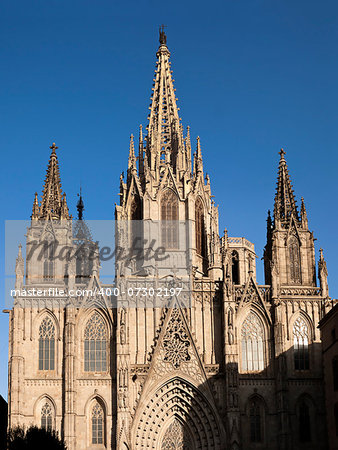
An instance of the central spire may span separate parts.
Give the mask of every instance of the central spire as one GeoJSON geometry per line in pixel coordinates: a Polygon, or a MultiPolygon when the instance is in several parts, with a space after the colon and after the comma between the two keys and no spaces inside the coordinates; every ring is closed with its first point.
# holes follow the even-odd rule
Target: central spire
{"type": "Polygon", "coordinates": [[[160,170],[160,166],[164,166],[168,163],[176,170],[179,151],[184,151],[183,133],[177,106],[170,61],[169,62],[170,54],[167,44],[167,38],[163,26],[160,29],[160,34],[159,39],[160,45],[156,54],[157,58],[150,108],[149,121],[147,128],[148,133],[146,147],[147,164],[152,174],[156,177],[160,170]]]}

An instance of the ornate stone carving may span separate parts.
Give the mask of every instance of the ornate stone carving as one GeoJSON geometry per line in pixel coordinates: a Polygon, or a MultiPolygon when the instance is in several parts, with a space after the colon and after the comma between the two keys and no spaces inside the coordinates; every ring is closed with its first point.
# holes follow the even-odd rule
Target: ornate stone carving
{"type": "Polygon", "coordinates": [[[177,308],[172,311],[170,319],[168,323],[166,332],[163,339],[164,357],[164,361],[172,363],[173,367],[176,369],[180,368],[182,362],[188,362],[191,358],[189,354],[190,341],[177,308]]]}

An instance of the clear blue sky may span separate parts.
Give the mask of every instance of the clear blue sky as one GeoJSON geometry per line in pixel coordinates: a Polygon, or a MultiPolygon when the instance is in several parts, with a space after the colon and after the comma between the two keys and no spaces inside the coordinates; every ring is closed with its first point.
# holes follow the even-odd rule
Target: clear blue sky
{"type": "MultiPolygon", "coordinates": [[[[220,229],[227,227],[231,236],[245,236],[255,244],[258,257],[258,282],[264,282],[261,259],[265,238],[266,211],[273,206],[279,149],[284,147],[297,198],[305,196],[310,228],[315,232],[317,250],[322,245],[327,260],[331,296],[338,297],[337,261],[338,241],[335,231],[338,218],[337,208],[338,72],[338,3],[334,1],[261,0],[183,1],[160,2],[152,0],[122,2],[101,0],[2,1],[0,7],[0,58],[2,69],[0,73],[1,155],[1,227],[6,219],[29,219],[35,191],[41,192],[52,141],[57,143],[62,182],[71,211],[75,213],[76,195],[82,182],[87,219],[111,219],[118,192],[120,172],[126,169],[130,133],[137,135],[140,122],[146,124],[158,39],[158,24],[165,23],[183,125],[190,125],[193,139],[200,135],[205,169],[210,174],[213,194],[220,207],[220,229]]],[[[8,315],[0,313],[0,393],[7,397],[7,369],[8,315]]]]}

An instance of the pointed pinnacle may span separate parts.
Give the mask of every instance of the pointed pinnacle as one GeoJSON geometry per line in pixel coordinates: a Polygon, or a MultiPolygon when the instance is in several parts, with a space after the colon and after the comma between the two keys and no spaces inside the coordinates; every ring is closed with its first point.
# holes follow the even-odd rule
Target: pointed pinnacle
{"type": "Polygon", "coordinates": [[[63,193],[61,205],[61,218],[69,218],[69,210],[67,204],[66,198],[66,194],[64,193],[63,193]]]}
{"type": "Polygon", "coordinates": [[[40,209],[39,205],[38,196],[37,192],[35,192],[35,197],[34,197],[32,213],[32,218],[36,218],[38,217],[40,213],[40,209]]]}
{"type": "Polygon", "coordinates": [[[134,137],[132,133],[130,137],[129,155],[128,168],[132,168],[130,169],[136,168],[136,160],[134,148],[134,137]]]}
{"type": "Polygon", "coordinates": [[[79,199],[77,205],[78,216],[78,220],[82,220],[83,219],[84,203],[82,197],[82,190],[80,187],[80,194],[77,195],[79,195],[79,199]]]}
{"type": "Polygon", "coordinates": [[[196,153],[197,159],[202,159],[201,147],[200,142],[200,138],[198,135],[197,140],[197,148],[196,153]]]}

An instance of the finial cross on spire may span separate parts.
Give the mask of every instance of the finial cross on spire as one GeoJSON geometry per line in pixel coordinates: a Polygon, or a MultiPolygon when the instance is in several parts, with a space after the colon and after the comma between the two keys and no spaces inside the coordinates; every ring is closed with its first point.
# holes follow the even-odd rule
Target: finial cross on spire
{"type": "Polygon", "coordinates": [[[159,29],[159,41],[161,45],[166,45],[166,39],[167,41],[166,35],[164,29],[166,26],[163,24],[162,24],[159,29]]]}
{"type": "Polygon", "coordinates": [[[283,157],[284,159],[284,156],[286,153],[283,148],[281,148],[279,153],[282,159],[283,157]]]}
{"type": "Polygon", "coordinates": [[[55,143],[53,143],[51,144],[53,145],[48,148],[52,149],[53,153],[55,153],[55,150],[58,149],[58,148],[55,143]]]}

